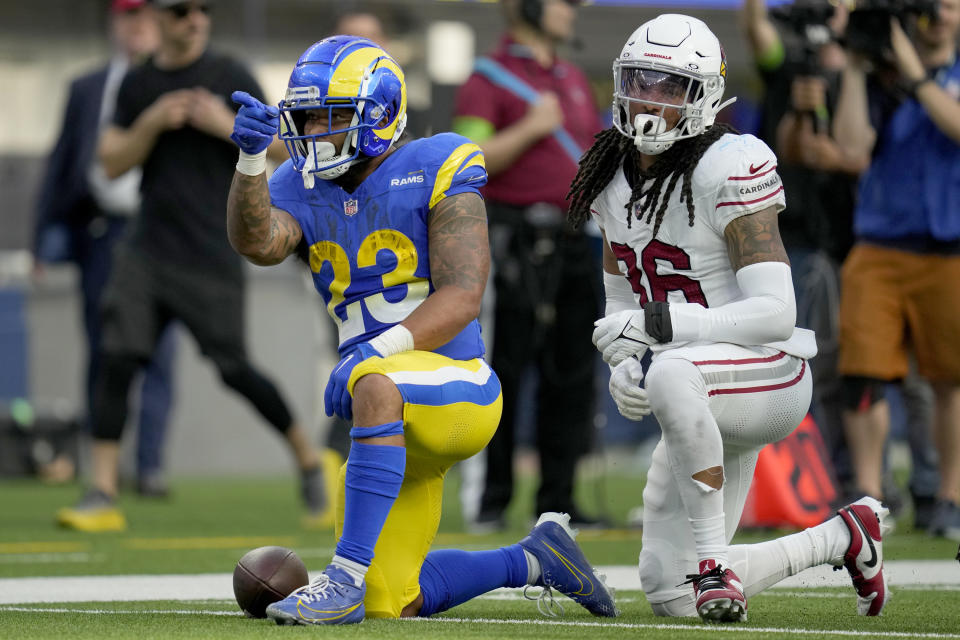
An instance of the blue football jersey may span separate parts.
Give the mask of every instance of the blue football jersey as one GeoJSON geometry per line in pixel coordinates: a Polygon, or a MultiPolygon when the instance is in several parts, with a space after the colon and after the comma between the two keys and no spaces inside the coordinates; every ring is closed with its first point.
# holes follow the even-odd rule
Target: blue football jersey
{"type": "MultiPolygon", "coordinates": [[[[481,149],[466,138],[449,132],[410,142],[394,150],[352,194],[331,181],[317,179],[313,189],[305,189],[301,175],[288,160],[269,179],[272,205],[289,213],[299,222],[308,250],[313,280],[338,328],[340,356],[344,356],[356,343],[367,341],[403,320],[435,290],[430,273],[427,223],[429,210],[444,198],[466,192],[478,193],[487,178],[481,149]]],[[[434,351],[461,361],[483,356],[484,350],[479,322],[475,319],[451,341],[434,351]]]]}

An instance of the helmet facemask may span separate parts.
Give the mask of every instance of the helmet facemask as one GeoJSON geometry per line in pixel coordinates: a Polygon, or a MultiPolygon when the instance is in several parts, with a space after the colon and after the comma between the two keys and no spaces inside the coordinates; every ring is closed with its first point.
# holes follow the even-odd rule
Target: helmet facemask
{"type": "MultiPolygon", "coordinates": [[[[713,124],[717,109],[708,113],[702,106],[722,96],[723,82],[719,77],[702,78],[653,63],[636,64],[618,61],[614,63],[615,88],[613,110],[615,127],[626,136],[632,138],[640,152],[649,155],[657,155],[669,149],[675,141],[700,135],[713,124]]],[[[734,100],[732,99],[723,104],[720,109],[734,100]]]]}
{"type": "MultiPolygon", "coordinates": [[[[374,125],[361,123],[361,112],[365,101],[354,98],[320,97],[318,87],[299,88],[288,88],[286,97],[280,106],[282,122],[283,139],[295,166],[303,175],[305,183],[310,182],[311,189],[313,176],[326,180],[332,180],[341,176],[361,159],[357,141],[362,129],[368,129],[374,125]],[[327,128],[325,132],[306,135],[307,111],[327,110],[327,128]],[[352,117],[347,127],[333,127],[335,111],[350,110],[352,117]],[[326,138],[343,132],[347,133],[339,149],[326,138]]],[[[376,105],[373,109],[379,108],[382,114],[386,109],[381,105],[376,105]]]]}
{"type": "Polygon", "coordinates": [[[631,36],[613,65],[614,80],[613,125],[624,135],[632,139],[640,152],[649,155],[657,155],[669,149],[675,141],[698,136],[714,124],[717,113],[736,99],[732,98],[721,104],[725,85],[726,64],[719,42],[702,21],[677,14],[664,14],[638,28],[631,36]]]}

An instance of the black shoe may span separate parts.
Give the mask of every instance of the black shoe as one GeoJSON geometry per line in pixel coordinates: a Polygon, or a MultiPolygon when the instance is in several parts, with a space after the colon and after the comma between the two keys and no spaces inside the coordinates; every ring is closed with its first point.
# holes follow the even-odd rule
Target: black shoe
{"type": "Polygon", "coordinates": [[[957,541],[960,541],[960,505],[949,500],[942,499],[937,501],[933,511],[933,515],[927,530],[930,535],[938,537],[942,537],[957,541]]]}
{"type": "Polygon", "coordinates": [[[937,499],[933,496],[923,496],[912,494],[912,498],[914,514],[914,528],[919,531],[925,531],[929,529],[933,518],[937,499]]]}
{"type": "Polygon", "coordinates": [[[136,487],[137,492],[141,497],[163,499],[168,498],[170,494],[169,486],[163,472],[150,472],[140,475],[137,480],[136,487]]]}

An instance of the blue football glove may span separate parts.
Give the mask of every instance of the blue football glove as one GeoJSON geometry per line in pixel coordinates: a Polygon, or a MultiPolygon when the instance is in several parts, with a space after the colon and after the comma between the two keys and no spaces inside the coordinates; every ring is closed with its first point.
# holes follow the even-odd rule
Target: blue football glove
{"type": "Polygon", "coordinates": [[[233,101],[241,106],[235,118],[233,133],[230,137],[242,151],[250,155],[255,155],[265,150],[273,140],[279,130],[279,111],[277,107],[265,105],[248,93],[241,91],[234,91],[231,96],[233,101]]]}
{"type": "Polygon", "coordinates": [[[331,417],[335,414],[346,420],[352,419],[352,398],[348,390],[348,384],[352,371],[358,364],[371,357],[382,357],[381,353],[368,343],[364,342],[356,345],[351,353],[341,359],[330,375],[324,394],[325,411],[327,416],[331,417]]]}

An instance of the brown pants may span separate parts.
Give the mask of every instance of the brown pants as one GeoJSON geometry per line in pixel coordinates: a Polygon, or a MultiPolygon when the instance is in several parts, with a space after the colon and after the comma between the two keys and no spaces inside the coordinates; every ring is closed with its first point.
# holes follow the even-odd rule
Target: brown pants
{"type": "Polygon", "coordinates": [[[842,268],[840,350],[839,370],[842,374],[888,380],[904,378],[908,372],[908,349],[913,348],[920,375],[932,381],[960,382],[960,255],[925,255],[860,243],[853,248],[842,268]]]}

